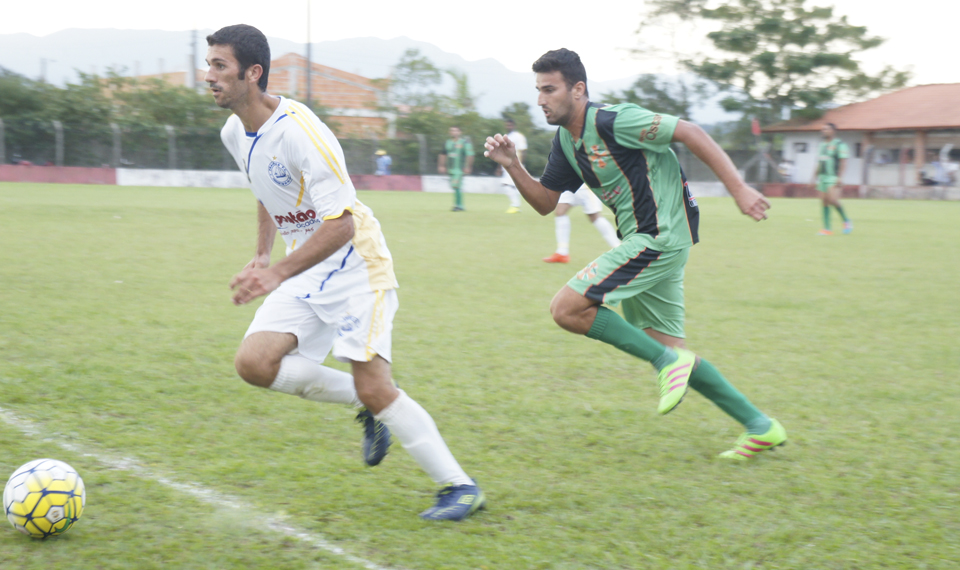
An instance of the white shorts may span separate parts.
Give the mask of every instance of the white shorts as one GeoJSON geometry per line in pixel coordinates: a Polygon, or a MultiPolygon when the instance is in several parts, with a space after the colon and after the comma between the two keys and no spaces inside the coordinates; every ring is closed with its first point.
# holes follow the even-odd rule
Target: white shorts
{"type": "Polygon", "coordinates": [[[582,207],[584,213],[589,215],[601,212],[603,208],[603,204],[595,194],[586,185],[582,185],[576,192],[565,191],[560,195],[559,203],[582,207]]]}
{"type": "Polygon", "coordinates": [[[274,291],[265,299],[247,330],[244,338],[256,332],[270,332],[291,333],[297,336],[298,342],[297,352],[318,363],[322,363],[331,351],[336,359],[343,362],[353,361],[368,362],[378,355],[390,362],[392,322],[399,305],[396,289],[366,292],[347,297],[335,303],[321,304],[307,301],[280,291],[274,291]]]}

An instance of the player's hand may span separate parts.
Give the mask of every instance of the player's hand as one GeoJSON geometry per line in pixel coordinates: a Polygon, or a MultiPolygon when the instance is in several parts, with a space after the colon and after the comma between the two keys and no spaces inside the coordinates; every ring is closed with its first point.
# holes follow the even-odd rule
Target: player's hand
{"type": "Polygon", "coordinates": [[[232,300],[235,305],[245,304],[258,297],[269,293],[276,289],[283,281],[269,269],[248,267],[232,278],[229,285],[234,292],[232,300]]]}
{"type": "Polygon", "coordinates": [[[266,254],[259,254],[254,257],[248,264],[244,266],[244,269],[249,268],[258,269],[256,268],[264,269],[269,267],[270,263],[270,254],[268,253],[266,254]]]}
{"type": "Polygon", "coordinates": [[[438,166],[438,173],[441,174],[446,174],[447,170],[445,166],[438,166]]]}
{"type": "Polygon", "coordinates": [[[766,211],[771,207],[770,203],[762,194],[751,187],[744,185],[734,195],[737,204],[742,213],[753,218],[754,220],[759,221],[766,219],[767,217],[766,211]]]}
{"type": "Polygon", "coordinates": [[[485,149],[484,156],[493,160],[504,168],[510,167],[514,162],[518,160],[515,145],[508,137],[500,134],[496,134],[487,138],[484,145],[485,149]]]}

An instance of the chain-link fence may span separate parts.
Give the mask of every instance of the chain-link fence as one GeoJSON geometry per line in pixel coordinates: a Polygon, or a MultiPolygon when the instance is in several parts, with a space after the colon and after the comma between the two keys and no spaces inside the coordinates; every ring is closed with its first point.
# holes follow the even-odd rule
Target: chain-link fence
{"type": "MultiPolygon", "coordinates": [[[[218,170],[235,170],[236,164],[220,141],[219,129],[110,124],[94,127],[81,127],[57,122],[20,119],[5,119],[0,122],[0,163],[27,163],[47,165],[149,169],[218,170]]],[[[403,139],[369,139],[343,138],[339,140],[344,153],[348,172],[355,174],[374,174],[376,169],[376,151],[383,150],[392,157],[391,174],[428,175],[437,173],[437,156],[443,151],[446,137],[417,135],[403,139]]],[[[774,182],[779,180],[775,165],[780,161],[779,151],[763,155],[754,150],[727,150],[728,154],[750,182],[774,182]]],[[[717,181],[710,169],[681,145],[674,145],[687,179],[694,181],[717,181]]],[[[473,175],[493,175],[498,165],[482,156],[483,148],[474,140],[475,161],[473,175]]],[[[528,153],[525,164],[544,164],[546,158],[528,153]]]]}

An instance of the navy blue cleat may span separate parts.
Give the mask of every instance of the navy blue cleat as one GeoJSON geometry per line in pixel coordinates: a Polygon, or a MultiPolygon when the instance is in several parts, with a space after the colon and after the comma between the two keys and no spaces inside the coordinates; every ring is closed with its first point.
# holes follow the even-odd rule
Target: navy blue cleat
{"type": "Polygon", "coordinates": [[[366,464],[370,466],[376,466],[384,459],[388,452],[391,444],[391,435],[389,429],[379,421],[375,419],[372,413],[368,410],[364,409],[356,416],[356,421],[362,424],[364,429],[363,448],[363,458],[366,464]]]}
{"type": "Polygon", "coordinates": [[[477,484],[454,486],[449,484],[437,493],[437,502],[435,506],[423,512],[419,516],[426,520],[446,520],[459,521],[466,518],[475,512],[484,508],[486,501],[484,494],[477,484]]]}

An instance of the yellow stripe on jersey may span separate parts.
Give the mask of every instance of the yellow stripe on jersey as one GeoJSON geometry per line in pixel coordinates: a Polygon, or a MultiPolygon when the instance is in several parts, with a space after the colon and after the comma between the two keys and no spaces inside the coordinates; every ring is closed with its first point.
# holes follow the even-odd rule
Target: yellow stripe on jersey
{"type": "Polygon", "coordinates": [[[366,346],[366,360],[370,362],[377,353],[372,346],[373,341],[380,336],[384,328],[384,290],[377,290],[375,293],[375,304],[371,318],[366,346]]]}
{"type": "MultiPolygon", "coordinates": [[[[341,181],[344,177],[344,172],[337,159],[336,154],[330,147],[317,128],[309,120],[305,120],[307,125],[316,135],[320,142],[326,150],[328,155],[333,161],[340,175],[341,181]]],[[[298,102],[297,102],[292,102],[301,112],[307,108],[298,102]]]]}
{"type": "Polygon", "coordinates": [[[357,253],[364,259],[368,275],[371,290],[384,290],[393,289],[398,286],[393,267],[392,259],[382,244],[380,239],[381,233],[379,225],[369,209],[357,200],[353,212],[355,232],[352,242],[357,253]]]}
{"type": "Polygon", "coordinates": [[[342,184],[344,181],[344,177],[338,161],[335,155],[321,135],[310,122],[309,116],[301,116],[302,112],[299,105],[291,101],[287,111],[287,113],[307,134],[338,179],[342,184]]]}
{"type": "Polygon", "coordinates": [[[305,192],[304,177],[301,172],[300,183],[300,192],[296,202],[295,207],[299,207],[301,205],[303,197],[305,192]]]}
{"type": "Polygon", "coordinates": [[[337,214],[325,216],[322,219],[323,221],[340,218],[344,214],[342,213],[349,211],[352,215],[354,209],[350,207],[347,207],[337,214]]]}
{"type": "Polygon", "coordinates": [[[294,239],[291,245],[291,251],[293,251],[295,249],[296,245],[296,239],[294,239]]]}

